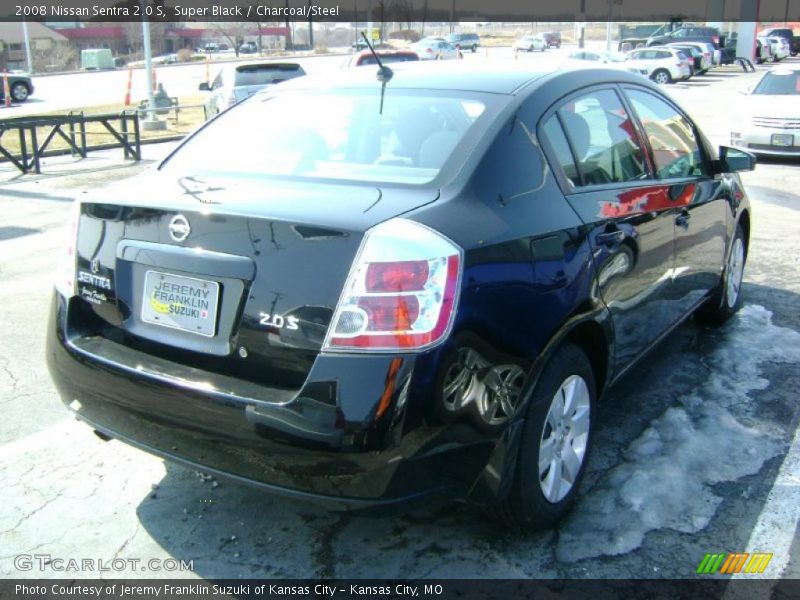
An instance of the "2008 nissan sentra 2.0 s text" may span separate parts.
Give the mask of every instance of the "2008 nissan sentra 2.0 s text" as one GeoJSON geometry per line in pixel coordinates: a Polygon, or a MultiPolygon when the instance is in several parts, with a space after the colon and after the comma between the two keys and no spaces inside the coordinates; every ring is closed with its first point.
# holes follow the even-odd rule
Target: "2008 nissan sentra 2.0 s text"
{"type": "Polygon", "coordinates": [[[493,507],[498,515],[525,528],[549,527],[572,505],[587,461],[598,397],[683,319],[693,314],[718,323],[737,310],[750,229],[750,207],[736,171],[753,169],[754,157],[741,149],[712,148],[690,118],[656,86],[635,74],[602,68],[529,71],[409,64],[375,77],[374,68],[337,73],[334,80],[303,77],[255,95],[206,124],[151,173],[75,206],[70,243],[54,296],[48,346],[49,369],[66,404],[97,431],[184,464],[283,493],[347,508],[381,507],[429,497],[455,498],[493,507]]]}

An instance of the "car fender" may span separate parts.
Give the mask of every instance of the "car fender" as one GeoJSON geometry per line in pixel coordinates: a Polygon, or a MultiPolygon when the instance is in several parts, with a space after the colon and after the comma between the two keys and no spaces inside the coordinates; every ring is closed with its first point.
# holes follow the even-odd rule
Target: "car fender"
{"type": "Polygon", "coordinates": [[[477,504],[491,505],[503,500],[508,495],[513,483],[525,420],[525,416],[536,386],[545,366],[556,351],[562,344],[572,339],[575,333],[588,323],[599,326],[605,339],[607,356],[606,367],[602,376],[602,381],[609,381],[611,377],[611,367],[613,363],[613,328],[609,310],[603,303],[599,303],[595,309],[587,312],[579,312],[567,320],[550,339],[540,354],[532,362],[522,394],[523,398],[518,407],[516,415],[503,431],[499,437],[486,466],[472,485],[466,499],[477,504]]]}

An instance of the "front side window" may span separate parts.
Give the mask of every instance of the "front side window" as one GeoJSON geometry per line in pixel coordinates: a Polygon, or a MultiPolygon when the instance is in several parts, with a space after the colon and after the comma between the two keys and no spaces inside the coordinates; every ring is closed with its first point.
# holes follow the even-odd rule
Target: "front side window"
{"type": "Polygon", "coordinates": [[[635,111],[638,115],[651,146],[658,178],[676,178],[702,176],[708,173],[706,168],[693,125],[671,105],[650,93],[636,90],[626,90],[627,94],[635,111]]]}
{"type": "Polygon", "coordinates": [[[381,110],[380,86],[376,83],[374,89],[311,92],[307,90],[262,93],[225,112],[186,142],[163,166],[164,170],[181,174],[206,173],[264,176],[286,176],[304,179],[326,179],[421,184],[432,180],[468,132],[488,126],[496,110],[487,110],[488,106],[499,106],[503,99],[487,94],[436,95],[429,93],[387,89],[381,110]]]}
{"type": "MultiPolygon", "coordinates": [[[[637,138],[634,125],[614,90],[598,90],[568,102],[556,112],[565,131],[578,167],[576,179],[569,176],[576,185],[598,185],[642,180],[648,177],[644,153],[637,138]]],[[[550,144],[557,145],[553,139],[550,144]]]]}

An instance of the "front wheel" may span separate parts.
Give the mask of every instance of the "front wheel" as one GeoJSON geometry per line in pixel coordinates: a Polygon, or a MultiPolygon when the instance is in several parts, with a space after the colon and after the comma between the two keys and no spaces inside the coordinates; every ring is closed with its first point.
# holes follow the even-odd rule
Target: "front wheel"
{"type": "Polygon", "coordinates": [[[697,319],[706,324],[715,325],[721,324],[731,317],[741,306],[741,288],[746,257],[746,250],[744,234],[741,226],[737,224],[735,233],[719,285],[712,295],[698,310],[695,315],[697,319]]]}
{"type": "Polygon", "coordinates": [[[663,69],[659,69],[653,73],[651,79],[655,82],[662,85],[667,84],[672,82],[672,78],[670,74],[667,70],[663,69]]]}
{"type": "Polygon", "coordinates": [[[596,390],[593,372],[586,354],[576,345],[564,344],[553,356],[545,367],[531,397],[526,413],[514,482],[508,497],[494,509],[495,515],[511,526],[532,530],[550,528],[568,512],[574,503],[585,470],[590,442],[596,390]]]}

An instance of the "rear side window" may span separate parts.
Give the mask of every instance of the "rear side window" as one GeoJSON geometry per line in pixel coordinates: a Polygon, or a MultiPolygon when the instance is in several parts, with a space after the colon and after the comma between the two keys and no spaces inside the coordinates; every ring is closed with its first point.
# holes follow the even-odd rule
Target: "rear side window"
{"type": "Polygon", "coordinates": [[[627,90],[627,94],[635,111],[638,115],[651,146],[658,178],[679,178],[706,175],[707,171],[692,124],[672,106],[659,98],[649,93],[636,90],[627,90]]]}
{"type": "Polygon", "coordinates": [[[566,176],[574,186],[580,186],[581,182],[572,153],[558,118],[554,115],[547,120],[543,127],[543,132],[551,146],[557,162],[566,176]]]}
{"type": "MultiPolygon", "coordinates": [[[[644,179],[648,177],[644,153],[635,134],[635,127],[614,90],[598,90],[569,101],[557,111],[573,155],[577,161],[576,175],[571,177],[568,165],[561,163],[566,175],[578,186],[620,183],[644,179]]],[[[555,138],[546,133],[551,144],[555,149],[561,143],[555,138]]],[[[559,160],[565,160],[564,151],[555,150],[561,153],[559,160]]],[[[553,125],[546,123],[545,128],[550,126],[552,131],[553,125]]]]}

